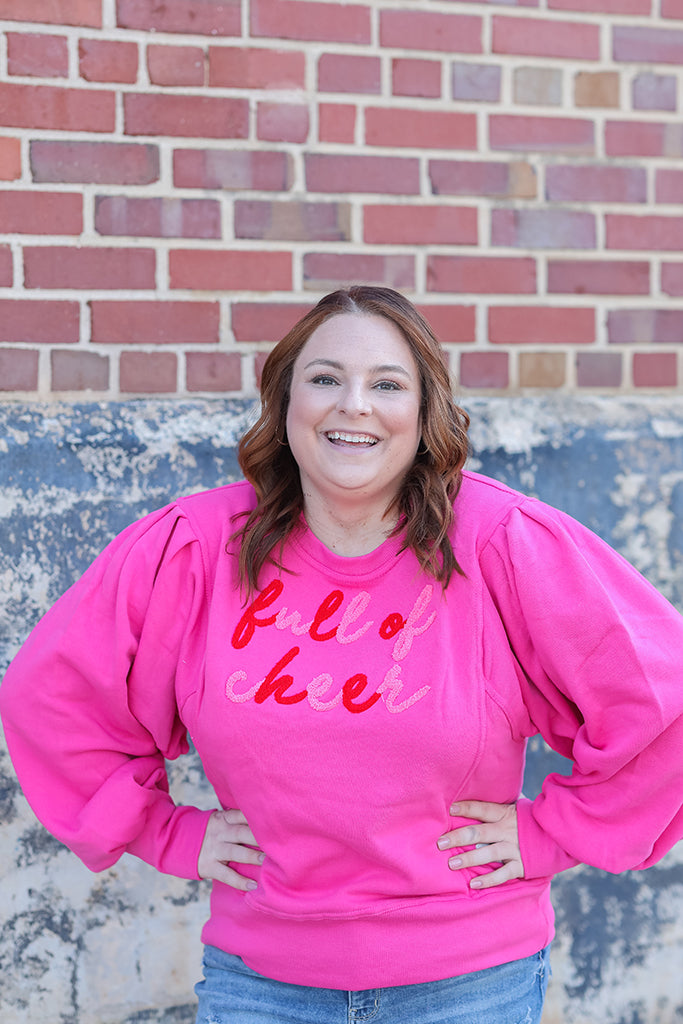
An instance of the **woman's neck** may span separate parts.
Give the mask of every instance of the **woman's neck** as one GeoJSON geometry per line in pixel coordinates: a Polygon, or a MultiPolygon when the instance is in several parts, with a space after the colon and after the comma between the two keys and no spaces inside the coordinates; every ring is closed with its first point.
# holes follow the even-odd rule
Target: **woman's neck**
{"type": "Polygon", "coordinates": [[[369,510],[365,508],[351,509],[332,508],[319,501],[309,500],[304,496],[304,514],[308,527],[325,546],[337,554],[348,557],[356,557],[373,551],[385,541],[396,525],[397,518],[393,511],[386,516],[384,509],[369,510]]]}

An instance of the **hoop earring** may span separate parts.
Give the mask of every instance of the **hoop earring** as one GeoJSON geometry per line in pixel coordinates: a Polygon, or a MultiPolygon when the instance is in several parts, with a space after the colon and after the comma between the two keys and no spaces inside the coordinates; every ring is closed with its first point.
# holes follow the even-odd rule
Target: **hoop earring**
{"type": "MultiPolygon", "coordinates": [[[[420,451],[419,447],[416,453],[418,455],[423,455],[430,454],[430,450],[428,446],[425,445],[425,449],[422,451],[420,451]]],[[[422,438],[421,441],[424,445],[424,440],[422,438]]]]}
{"type": "Polygon", "coordinates": [[[276,440],[279,445],[286,447],[288,447],[288,441],[283,441],[276,435],[276,440]]]}

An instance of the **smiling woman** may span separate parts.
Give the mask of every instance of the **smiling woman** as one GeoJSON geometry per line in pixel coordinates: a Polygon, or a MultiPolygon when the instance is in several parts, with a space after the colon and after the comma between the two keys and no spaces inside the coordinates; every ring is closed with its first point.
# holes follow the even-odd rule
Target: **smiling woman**
{"type": "Polygon", "coordinates": [[[204,928],[204,980],[198,983],[198,1024],[343,1024],[370,1018],[380,1024],[539,1024],[548,974],[547,948],[553,935],[550,877],[582,861],[615,872],[656,863],[683,836],[683,619],[635,570],[578,522],[487,477],[465,470],[468,416],[455,405],[438,342],[417,309],[390,289],[356,287],[326,296],[276,345],[263,368],[261,416],[240,442],[239,458],[246,480],[175,501],[124,530],[39,624],[11,666],[0,692],[6,738],[22,785],[38,816],[95,871],[111,866],[126,850],[179,877],[212,879],[211,915],[204,928]],[[189,732],[216,795],[216,811],[177,806],[169,796],[165,761],[187,751],[189,732]],[[533,802],[521,794],[527,740],[538,734],[574,765],[571,777],[550,774],[533,802]]]}
{"type": "Polygon", "coordinates": [[[306,520],[313,531],[330,549],[349,556],[365,554],[378,546],[393,531],[399,518],[395,503],[405,476],[414,461],[420,440],[421,383],[416,362],[399,328],[384,317],[342,313],[327,320],[313,332],[297,358],[293,370],[287,419],[287,439],[300,475],[306,520]]]}
{"type": "Polygon", "coordinates": [[[326,295],[278,344],[264,365],[261,384],[262,416],[240,442],[240,463],[259,500],[241,533],[240,574],[252,589],[262,566],[291,532],[300,514],[316,521],[317,536],[348,554],[367,552],[400,525],[405,545],[413,550],[423,569],[443,583],[459,568],[448,533],[453,520],[452,503],[460,486],[461,474],[468,452],[468,415],[453,402],[451,385],[439,344],[426,320],[404,296],[388,288],[360,286],[326,295]],[[294,450],[301,444],[301,464],[294,450]],[[304,487],[311,498],[305,502],[304,487]]]}

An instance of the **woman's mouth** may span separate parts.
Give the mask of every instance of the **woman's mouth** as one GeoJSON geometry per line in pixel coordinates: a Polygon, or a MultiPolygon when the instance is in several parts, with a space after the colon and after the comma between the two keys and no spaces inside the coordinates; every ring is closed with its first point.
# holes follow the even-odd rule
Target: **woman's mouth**
{"type": "Polygon", "coordinates": [[[379,442],[379,438],[373,435],[362,433],[354,433],[336,430],[325,431],[326,438],[333,444],[366,445],[372,446],[379,442]]]}

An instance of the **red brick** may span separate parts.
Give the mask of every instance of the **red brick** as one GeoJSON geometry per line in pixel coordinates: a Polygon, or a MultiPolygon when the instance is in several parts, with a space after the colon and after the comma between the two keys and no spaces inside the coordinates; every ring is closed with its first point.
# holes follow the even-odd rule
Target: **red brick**
{"type": "Polygon", "coordinates": [[[150,249],[55,246],[42,246],[24,248],[24,275],[26,288],[59,289],[153,289],[155,285],[156,254],[150,249]]]}
{"type": "MultiPolygon", "coordinates": [[[[540,7],[539,0],[510,0],[510,2],[506,2],[505,6],[509,8],[521,7],[534,8],[540,7]]],[[[475,0],[475,2],[483,3],[492,5],[496,5],[496,0],[475,0]]]]}
{"type": "Polygon", "coordinates": [[[582,387],[620,387],[622,383],[622,354],[613,352],[578,352],[576,358],[576,368],[577,386],[582,387]]]}
{"type": "Polygon", "coordinates": [[[666,169],[657,169],[655,173],[655,185],[656,201],[660,203],[672,203],[679,204],[683,203],[683,170],[675,169],[666,169]]]}
{"type": "Polygon", "coordinates": [[[455,62],[452,68],[452,97],[457,100],[498,102],[501,94],[501,68],[495,65],[464,63],[455,62]]]}
{"type": "Polygon", "coordinates": [[[51,391],[107,391],[109,384],[109,358],[92,352],[70,350],[66,351],[55,350],[50,353],[51,361],[51,391]]]}
{"type": "Polygon", "coordinates": [[[305,53],[297,51],[258,48],[224,47],[209,47],[209,86],[249,89],[305,89],[305,53]]]}
{"type": "Polygon", "coordinates": [[[0,349],[0,392],[21,391],[36,391],[38,384],[38,373],[39,353],[33,350],[19,349],[0,349]]]}
{"type": "Polygon", "coordinates": [[[261,191],[284,191],[292,187],[293,171],[290,155],[282,152],[190,149],[186,150],[176,150],[173,157],[174,185],[178,187],[233,190],[250,189],[261,191]]]}
{"type": "Polygon", "coordinates": [[[332,41],[346,43],[368,44],[372,41],[370,9],[367,5],[325,2],[311,2],[307,0],[250,0],[250,32],[253,37],[318,41],[332,41]]]}
{"type": "Polygon", "coordinates": [[[49,4],[44,0],[0,0],[0,20],[4,20],[48,24],[58,24],[85,27],[102,28],[102,0],[50,0],[49,4]]]}
{"type": "Polygon", "coordinates": [[[621,14],[648,17],[652,14],[650,0],[548,0],[548,6],[550,10],[558,10],[615,15],[621,14]]]}
{"type": "Polygon", "coordinates": [[[138,67],[138,48],[137,43],[95,39],[80,39],[79,44],[79,66],[80,76],[87,81],[94,82],[135,83],[137,79],[138,67]]]}
{"type": "Polygon", "coordinates": [[[566,355],[562,352],[522,352],[519,357],[519,385],[524,388],[556,388],[564,386],[566,379],[566,355]]]}
{"type": "Polygon", "coordinates": [[[318,63],[318,90],[325,92],[348,92],[368,94],[378,94],[381,90],[381,63],[379,57],[330,53],[320,55],[318,63]]]}
{"type": "Polygon", "coordinates": [[[677,357],[675,353],[634,353],[633,358],[633,382],[636,387],[674,387],[678,385],[677,362],[677,357]]]}
{"type": "Polygon", "coordinates": [[[437,61],[425,59],[395,58],[392,62],[392,91],[394,95],[430,98],[441,98],[441,64],[437,61]]]}
{"type": "Polygon", "coordinates": [[[232,331],[237,342],[277,342],[311,309],[311,303],[305,304],[286,302],[238,302],[232,304],[232,331]]]}
{"type": "Polygon", "coordinates": [[[600,26],[578,21],[543,20],[539,18],[511,17],[504,15],[494,15],[492,33],[492,53],[559,58],[572,58],[580,60],[600,60],[600,26]]]}
{"type": "Polygon", "coordinates": [[[13,138],[0,138],[0,180],[15,180],[21,177],[21,144],[19,139],[13,138]]]}
{"type": "Polygon", "coordinates": [[[305,287],[330,289],[347,286],[360,282],[367,284],[380,284],[400,290],[413,290],[415,283],[414,255],[404,254],[381,255],[369,253],[340,254],[334,253],[309,253],[304,256],[304,279],[305,287]]]}
{"type": "Polygon", "coordinates": [[[349,104],[320,103],[318,107],[318,137],[320,142],[353,143],[355,139],[356,113],[356,106],[349,104]]]}
{"type": "Polygon", "coordinates": [[[135,185],[151,184],[159,179],[159,147],[150,144],[77,141],[47,141],[35,140],[30,143],[30,161],[33,180],[37,182],[56,182],[135,185]]]}
{"type": "Polygon", "coordinates": [[[669,217],[655,215],[639,216],[624,214],[607,214],[605,218],[606,226],[606,248],[613,249],[680,251],[683,237],[683,216],[669,217]]]}
{"type": "Polygon", "coordinates": [[[683,20],[683,0],[662,0],[661,7],[661,14],[663,18],[667,18],[683,20]]]}
{"type": "Polygon", "coordinates": [[[117,25],[122,28],[174,33],[199,34],[214,36],[235,36],[241,33],[241,0],[221,0],[220,4],[213,0],[173,0],[173,2],[161,3],[156,0],[117,0],[117,25]]]}
{"type": "Polygon", "coordinates": [[[146,394],[151,393],[174,393],[177,389],[177,356],[173,353],[123,352],[120,359],[119,382],[120,391],[127,394],[136,393],[146,394]]]}
{"type": "Polygon", "coordinates": [[[489,119],[489,132],[491,149],[499,149],[544,152],[563,152],[573,154],[592,154],[594,150],[594,121],[586,119],[543,116],[529,116],[498,114],[492,114],[489,119]]]}
{"type": "Polygon", "coordinates": [[[95,206],[95,230],[102,235],[152,237],[221,238],[221,210],[217,200],[201,199],[184,199],[168,197],[97,196],[95,206]]]}
{"type": "Polygon", "coordinates": [[[263,370],[268,354],[267,352],[258,352],[254,354],[254,369],[257,385],[260,389],[263,370]]]}
{"type": "Polygon", "coordinates": [[[115,128],[115,96],[113,92],[101,90],[75,89],[54,86],[0,83],[0,124],[9,127],[71,131],[102,132],[112,132],[115,128]]]}
{"type": "Polygon", "coordinates": [[[193,46],[172,46],[156,44],[150,44],[147,48],[147,67],[151,84],[163,86],[195,86],[200,87],[206,85],[206,57],[201,47],[193,46]]]}
{"type": "Polygon", "coordinates": [[[508,354],[501,352],[478,352],[470,351],[461,353],[460,362],[459,385],[466,388],[506,389],[509,385],[508,354]]]}
{"type": "Polygon", "coordinates": [[[301,241],[312,240],[323,241],[351,241],[351,212],[349,203],[323,202],[319,203],[289,200],[272,202],[264,200],[237,200],[234,207],[234,230],[237,238],[301,241]]]}
{"type": "Polygon", "coordinates": [[[607,156],[672,157],[679,157],[683,155],[683,130],[680,124],[667,124],[651,122],[621,121],[608,121],[605,126],[605,150],[607,156]]]}
{"type": "Polygon", "coordinates": [[[242,385],[241,370],[241,359],[238,353],[208,352],[189,352],[186,357],[186,387],[189,392],[214,392],[239,391],[242,385]]]}
{"type": "Polygon", "coordinates": [[[20,299],[0,299],[0,322],[2,326],[2,340],[6,343],[58,344],[75,343],[79,341],[79,328],[80,312],[78,303],[69,301],[52,301],[20,299]]]}
{"type": "Polygon", "coordinates": [[[194,95],[142,94],[127,94],[123,96],[125,131],[127,135],[178,136],[197,138],[247,138],[249,115],[247,100],[242,99],[194,95]]]}
{"type": "Polygon", "coordinates": [[[474,306],[450,304],[439,304],[419,305],[418,309],[427,320],[442,344],[459,344],[475,342],[476,333],[476,311],[474,306]]]}
{"type": "Polygon", "coordinates": [[[645,202],[647,198],[647,173],[644,167],[626,167],[595,165],[556,165],[546,167],[546,198],[553,201],[604,202],[645,202]]]}
{"type": "Polygon", "coordinates": [[[418,194],[420,190],[420,171],[418,158],[399,158],[387,156],[324,154],[306,154],[305,161],[306,187],[309,192],[338,192],[344,194],[359,192],[390,194],[418,194]]]}
{"type": "Polygon", "coordinates": [[[289,290],[292,286],[292,257],[290,252],[261,252],[246,250],[237,251],[175,250],[170,253],[169,266],[171,288],[224,291],[268,291],[289,290]]]}
{"type": "Polygon", "coordinates": [[[13,282],[13,265],[12,252],[9,246],[3,244],[0,248],[0,287],[11,287],[13,282]]]}
{"type": "Polygon", "coordinates": [[[650,263],[642,261],[576,260],[550,260],[548,264],[548,293],[570,294],[615,295],[641,294],[648,295],[650,291],[650,263]]]}
{"type": "Polygon", "coordinates": [[[310,126],[309,109],[306,104],[263,102],[257,104],[257,138],[264,141],[302,143],[306,141],[310,126]]]}
{"type": "Polygon", "coordinates": [[[95,343],[128,344],[216,344],[219,339],[220,308],[218,302],[167,301],[141,300],[131,301],[109,300],[94,300],[90,303],[92,324],[91,341],[95,343]]]}
{"type": "Polygon", "coordinates": [[[458,294],[532,294],[536,292],[536,261],[531,258],[471,256],[429,255],[427,262],[427,282],[429,291],[443,291],[458,294]]]}
{"type": "Polygon", "coordinates": [[[431,187],[434,194],[453,195],[479,195],[500,198],[536,198],[536,173],[530,164],[520,161],[499,162],[438,160],[430,160],[428,166],[431,187]]]}
{"type": "Polygon", "coordinates": [[[661,286],[662,290],[665,294],[677,297],[683,296],[683,263],[671,263],[663,262],[661,269],[661,286]]]}
{"type": "Polygon", "coordinates": [[[16,33],[10,32],[7,36],[7,70],[9,75],[47,77],[68,77],[68,45],[66,37],[41,34],[16,33]]]}
{"type": "Polygon", "coordinates": [[[476,245],[478,241],[478,214],[476,208],[439,205],[406,206],[402,205],[365,205],[364,210],[364,231],[363,238],[366,243],[387,244],[417,244],[476,245]]]}
{"type": "Polygon", "coordinates": [[[495,344],[589,344],[595,342],[595,311],[591,308],[535,306],[497,306],[489,309],[489,341],[495,344]]]}
{"type": "Polygon", "coordinates": [[[83,199],[80,194],[30,191],[9,191],[0,192],[0,232],[5,234],[76,235],[81,234],[83,223],[82,213],[83,199]]]}
{"type": "Polygon", "coordinates": [[[671,27],[613,26],[613,59],[617,61],[635,62],[652,64],[669,63],[680,65],[683,61],[683,30],[672,29],[671,27]]]}
{"type": "Polygon", "coordinates": [[[607,320],[609,343],[626,344],[674,344],[679,345],[683,336],[683,310],[657,309],[634,309],[629,310],[618,310],[610,312],[607,320]]]}
{"type": "Polygon", "coordinates": [[[482,53],[482,18],[477,15],[440,13],[421,10],[385,10],[380,13],[380,46],[385,47],[395,47],[416,50],[443,51],[449,53],[482,53]]]}
{"type": "Polygon", "coordinates": [[[510,246],[533,249],[559,249],[563,248],[594,249],[596,245],[596,235],[595,214],[583,211],[547,208],[534,209],[496,209],[492,210],[491,231],[491,244],[495,246],[510,246]]]}
{"type": "Polygon", "coordinates": [[[370,108],[365,111],[365,141],[367,145],[395,147],[454,149],[477,149],[477,122],[475,113],[432,110],[417,110],[406,108],[370,108]]]}

